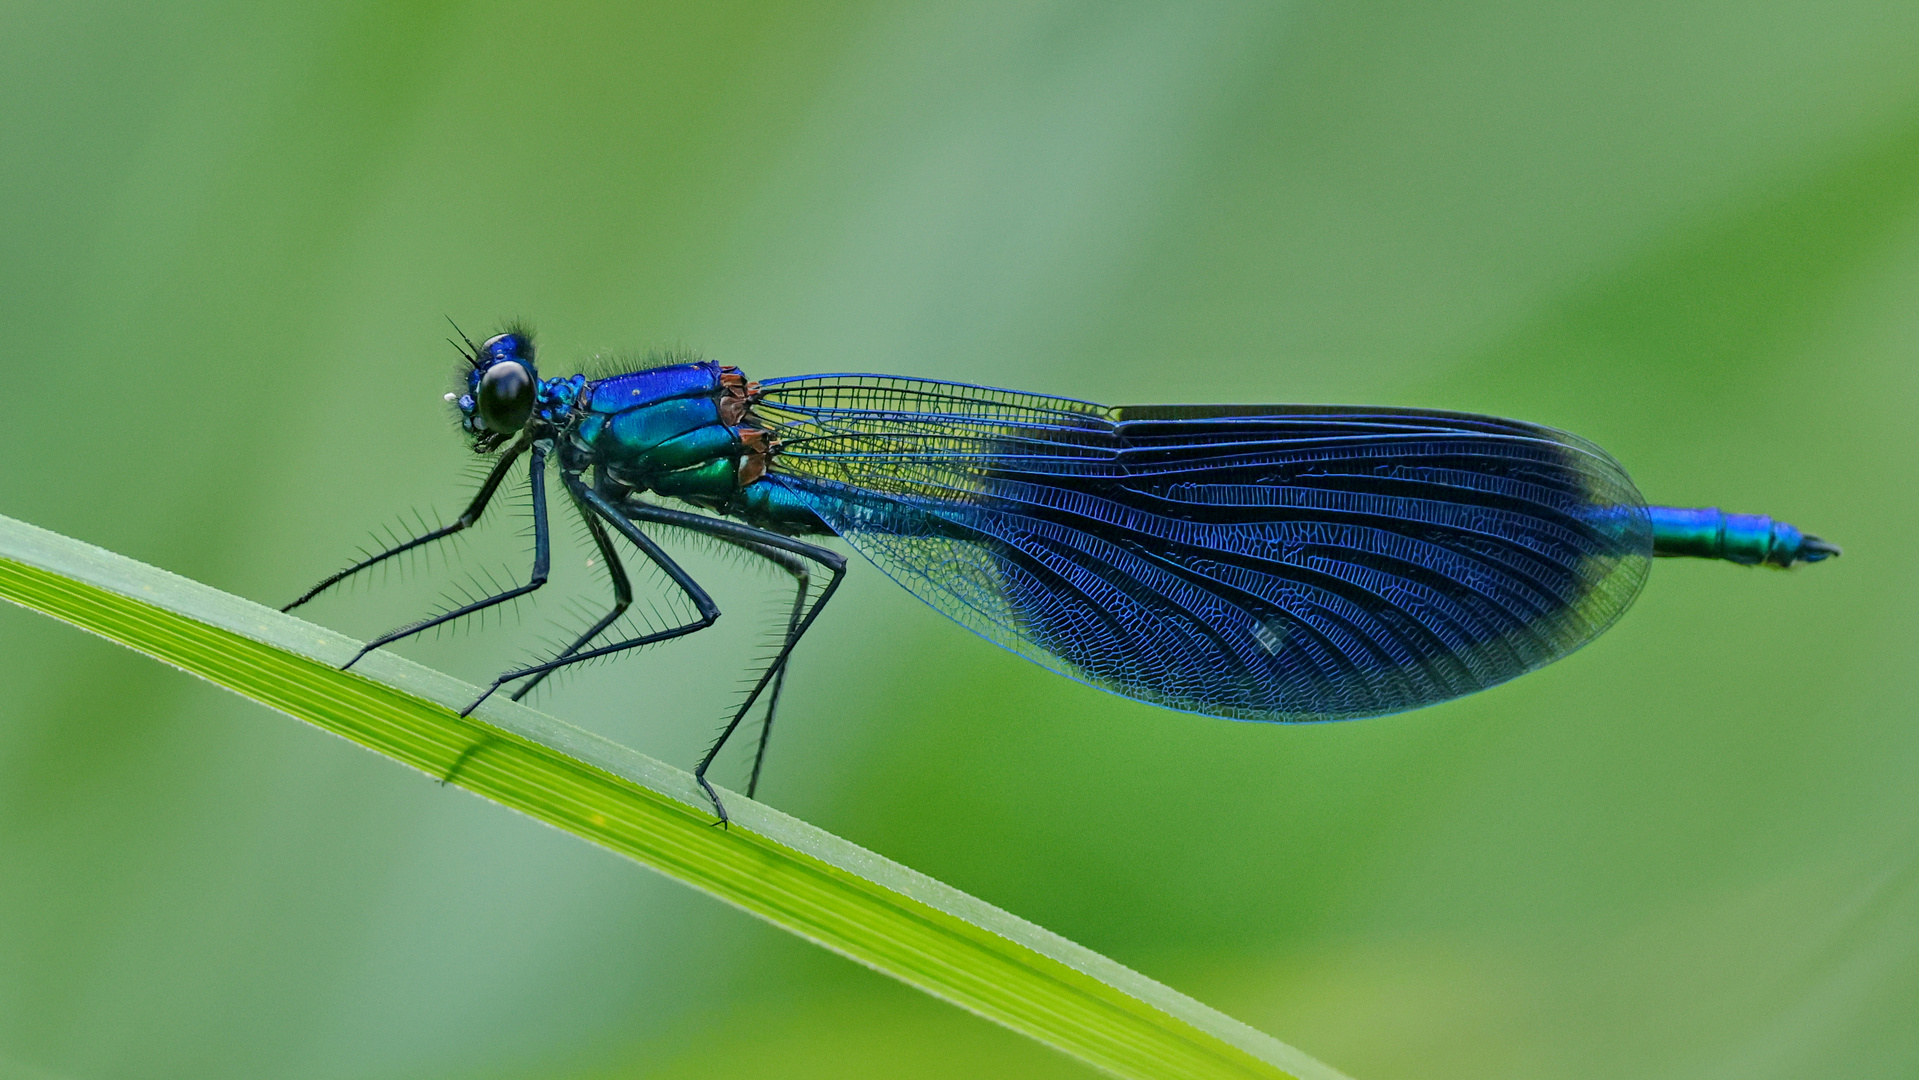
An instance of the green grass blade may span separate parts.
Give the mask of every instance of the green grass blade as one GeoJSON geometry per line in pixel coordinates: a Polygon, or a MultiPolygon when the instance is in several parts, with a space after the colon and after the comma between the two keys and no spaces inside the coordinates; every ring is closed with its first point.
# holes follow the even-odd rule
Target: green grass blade
{"type": "Polygon", "coordinates": [[[690,775],[516,703],[492,701],[473,718],[460,718],[455,709],[478,695],[474,687],[391,654],[373,653],[350,673],[337,670],[358,644],[310,623],[68,538],[0,516],[0,597],[115,641],[434,776],[459,766],[452,783],[653,868],[806,939],[1121,1077],[1339,1079],[1338,1071],[1129,969],[990,905],[738,794],[726,795],[735,827],[717,830],[690,775]]]}

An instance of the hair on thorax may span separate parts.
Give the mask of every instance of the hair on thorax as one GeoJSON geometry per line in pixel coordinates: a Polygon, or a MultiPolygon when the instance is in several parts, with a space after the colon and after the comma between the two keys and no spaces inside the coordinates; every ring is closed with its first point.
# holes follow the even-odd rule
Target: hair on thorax
{"type": "Polygon", "coordinates": [[[682,345],[666,347],[657,346],[641,352],[628,350],[592,354],[579,368],[591,381],[636,371],[666,366],[699,362],[706,358],[696,349],[682,345]]]}

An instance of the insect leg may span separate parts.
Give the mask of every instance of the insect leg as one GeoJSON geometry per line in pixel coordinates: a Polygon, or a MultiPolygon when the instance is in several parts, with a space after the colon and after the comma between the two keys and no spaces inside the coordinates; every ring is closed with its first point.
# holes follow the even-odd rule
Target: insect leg
{"type": "Polygon", "coordinates": [[[562,478],[572,494],[645,554],[668,575],[694,603],[700,612],[700,617],[684,625],[564,656],[557,659],[506,672],[495,678],[492,683],[461,715],[468,715],[505,683],[518,679],[543,674],[570,665],[692,633],[712,625],[721,612],[705,591],[649,537],[597,492],[569,473],[562,478]]]}
{"type": "Polygon", "coordinates": [[[535,538],[534,564],[527,584],[458,607],[442,614],[401,627],[367,643],[341,669],[350,668],[369,652],[382,646],[532,592],[543,586],[548,578],[550,556],[544,480],[546,448],[536,444],[532,450],[529,479],[532,497],[535,538]]]}
{"type": "Polygon", "coordinates": [[[362,560],[324,579],[281,610],[290,611],[304,604],[342,580],[402,553],[443,539],[472,525],[481,515],[507,475],[509,469],[529,444],[523,440],[508,447],[484,480],[480,489],[460,516],[451,524],[406,541],[362,560]]]}
{"type": "MultiPolygon", "coordinates": [[[[791,639],[805,614],[811,576],[804,561],[786,552],[755,546],[747,549],[778,565],[794,577],[796,585],[794,600],[787,624],[786,636],[791,639]]],[[[755,797],[773,726],[788,664],[782,661],[778,666],[768,693],[768,701],[750,775],[747,794],[749,798],[755,797]]]]}
{"type": "Polygon", "coordinates": [[[820,594],[806,609],[805,614],[790,626],[779,652],[694,770],[695,779],[713,802],[722,826],[729,820],[721,801],[705,775],[717,756],[762,693],[784,669],[792,650],[839,587],[845,571],[846,558],[826,548],[796,540],[781,534],[730,521],[629,500],[620,509],[627,517],[677,526],[744,547],[762,547],[795,555],[827,568],[832,576],[820,594]]]}
{"type": "MultiPolygon", "coordinates": [[[[589,532],[608,570],[613,585],[614,603],[612,609],[556,656],[554,660],[564,660],[575,655],[616,621],[629,606],[632,600],[631,586],[620,559],[604,527],[577,497],[573,497],[572,502],[589,532]]],[[[511,700],[521,700],[544,680],[554,669],[549,669],[533,675],[511,695],[511,700]]]]}
{"type": "MultiPolygon", "coordinates": [[[[786,551],[727,537],[711,537],[762,558],[783,570],[794,578],[796,589],[784,635],[792,637],[805,613],[810,592],[811,576],[807,561],[786,551]]],[[[789,665],[783,661],[778,666],[766,694],[767,702],[747,791],[748,798],[755,797],[784,681],[789,665]]]]}
{"type": "MultiPolygon", "coordinates": [[[[632,600],[630,583],[615,549],[597,517],[588,511],[576,496],[571,500],[593,539],[609,570],[614,590],[614,605],[611,610],[556,657],[563,660],[574,655],[618,619],[632,600]]],[[[440,782],[443,787],[453,779],[472,756],[493,740],[491,736],[485,736],[467,748],[441,778],[440,782]]],[[[535,675],[511,697],[519,701],[550,673],[552,668],[535,675]]],[[[479,705],[477,701],[468,710],[479,705]]]]}

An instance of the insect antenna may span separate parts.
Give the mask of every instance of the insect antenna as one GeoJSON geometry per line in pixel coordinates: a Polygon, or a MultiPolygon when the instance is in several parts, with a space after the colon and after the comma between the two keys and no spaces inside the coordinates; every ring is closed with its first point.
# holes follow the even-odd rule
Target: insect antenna
{"type": "Polygon", "coordinates": [[[480,364],[478,348],[449,316],[444,316],[464,343],[464,349],[459,342],[447,339],[467,360],[472,367],[478,368],[480,364]]]}

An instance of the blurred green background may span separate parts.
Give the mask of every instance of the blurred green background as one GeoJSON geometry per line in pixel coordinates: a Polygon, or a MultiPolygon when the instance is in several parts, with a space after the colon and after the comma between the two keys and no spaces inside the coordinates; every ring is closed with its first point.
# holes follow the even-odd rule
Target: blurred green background
{"type": "MultiPolygon", "coordinates": [[[[9,447],[0,510],[272,604],[287,600],[404,510],[457,511],[471,458],[447,426],[445,314],[478,333],[513,315],[535,320],[549,373],[598,351],[685,343],[758,375],[877,369],[1116,401],[1343,401],[1493,411],[1576,430],[1613,450],[1653,500],[1776,514],[1846,545],[1844,560],[1791,575],[1662,562],[1630,616],[1578,656],[1497,690],[1405,717],[1288,730],[1157,712],[1053,677],[950,626],[864,564],[798,656],[764,794],[769,801],[1130,964],[1367,1080],[1389,1078],[1910,1076],[1919,1071],[1919,565],[1913,557],[1919,366],[1919,7],[1910,3],[693,5],[430,3],[140,5],[17,0],[0,7],[0,360],[9,447]]],[[[846,963],[620,860],[39,616],[4,609],[0,635],[0,1078],[1086,1076],[1075,1063],[846,963]]],[[[579,676],[542,701],[556,713],[686,767],[733,697],[736,660],[780,604],[771,581],[707,562],[730,620],[703,637],[579,676]]],[[[412,654],[474,676],[537,647],[547,604],[412,654]]],[[[355,633],[381,629],[442,584],[439,564],[389,590],[351,593],[314,614],[355,633]]],[[[525,565],[506,514],[474,553],[481,567],[525,565]]]]}

